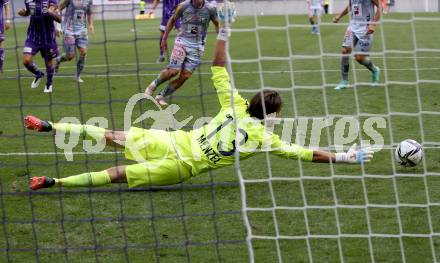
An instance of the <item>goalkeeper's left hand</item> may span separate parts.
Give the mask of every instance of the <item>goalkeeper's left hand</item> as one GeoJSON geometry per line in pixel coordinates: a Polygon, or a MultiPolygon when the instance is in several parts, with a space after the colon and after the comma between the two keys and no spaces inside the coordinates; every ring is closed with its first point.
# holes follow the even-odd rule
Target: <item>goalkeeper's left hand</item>
{"type": "Polygon", "coordinates": [[[358,149],[356,149],[357,144],[353,144],[346,153],[337,153],[336,156],[336,162],[341,162],[354,164],[358,164],[367,163],[371,161],[373,157],[374,152],[372,151],[371,147],[361,147],[358,149]]]}
{"type": "Polygon", "coordinates": [[[231,34],[230,29],[232,25],[233,22],[235,22],[236,13],[234,4],[228,1],[226,1],[216,6],[218,7],[217,8],[217,14],[220,21],[221,27],[218,34],[217,39],[227,41],[231,34]]]}
{"type": "Polygon", "coordinates": [[[235,22],[236,14],[235,6],[234,3],[228,1],[224,1],[223,3],[217,5],[217,13],[218,17],[220,20],[222,27],[229,28],[231,27],[233,22],[235,22]]]}

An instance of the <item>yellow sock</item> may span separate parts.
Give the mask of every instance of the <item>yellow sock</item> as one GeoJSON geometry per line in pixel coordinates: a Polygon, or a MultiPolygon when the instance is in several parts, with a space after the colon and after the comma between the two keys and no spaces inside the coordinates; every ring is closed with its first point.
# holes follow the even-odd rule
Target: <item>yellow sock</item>
{"type": "Polygon", "coordinates": [[[103,128],[91,125],[87,125],[68,123],[53,123],[52,126],[54,130],[58,131],[62,131],[68,133],[72,133],[81,134],[97,140],[98,141],[102,140],[104,138],[105,134],[105,129],[103,128]]]}
{"type": "Polygon", "coordinates": [[[97,186],[101,186],[112,183],[109,175],[107,171],[103,170],[105,171],[87,173],[66,177],[67,178],[55,179],[56,186],[57,185],[68,187],[78,187],[97,186]]]}

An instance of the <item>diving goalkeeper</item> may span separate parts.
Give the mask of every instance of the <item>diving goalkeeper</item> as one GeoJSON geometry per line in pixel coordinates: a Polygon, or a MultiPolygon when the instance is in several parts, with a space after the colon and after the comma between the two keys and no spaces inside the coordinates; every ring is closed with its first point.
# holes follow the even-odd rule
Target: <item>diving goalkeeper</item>
{"type": "Polygon", "coordinates": [[[178,130],[174,131],[147,129],[132,127],[128,132],[107,130],[96,126],[65,123],[54,123],[31,116],[25,117],[25,127],[41,132],[63,132],[78,133],[99,140],[105,140],[108,146],[124,147],[126,159],[138,161],[136,164],[113,167],[103,171],[95,172],[89,172],[64,178],[34,177],[30,179],[30,189],[35,190],[54,186],[75,187],[102,186],[112,183],[127,183],[130,188],[145,186],[155,186],[170,185],[180,183],[211,169],[215,169],[234,164],[237,153],[242,160],[248,158],[259,152],[269,152],[287,159],[300,159],[307,162],[328,163],[351,163],[358,164],[368,162],[373,158],[373,152],[368,148],[357,149],[353,146],[345,153],[334,153],[318,150],[306,149],[296,145],[283,142],[278,135],[271,133],[263,124],[265,119],[278,116],[281,112],[282,100],[279,94],[272,90],[265,90],[256,94],[250,102],[241,97],[237,91],[231,88],[229,76],[225,66],[227,58],[226,52],[231,22],[231,17],[223,13],[233,14],[232,6],[227,1],[219,9],[223,22],[223,26],[218,34],[214,53],[213,66],[211,67],[213,84],[216,90],[221,107],[220,112],[208,123],[198,129],[187,131],[178,130]]]}

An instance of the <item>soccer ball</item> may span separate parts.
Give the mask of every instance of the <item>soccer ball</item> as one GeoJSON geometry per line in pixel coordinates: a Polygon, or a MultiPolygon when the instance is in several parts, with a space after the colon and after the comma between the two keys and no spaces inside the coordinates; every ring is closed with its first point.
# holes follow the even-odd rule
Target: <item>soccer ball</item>
{"type": "Polygon", "coordinates": [[[403,166],[408,167],[412,167],[416,165],[422,160],[423,156],[423,151],[422,147],[419,143],[414,140],[410,139],[407,139],[401,142],[400,142],[395,151],[395,160],[400,164],[403,166]]]}

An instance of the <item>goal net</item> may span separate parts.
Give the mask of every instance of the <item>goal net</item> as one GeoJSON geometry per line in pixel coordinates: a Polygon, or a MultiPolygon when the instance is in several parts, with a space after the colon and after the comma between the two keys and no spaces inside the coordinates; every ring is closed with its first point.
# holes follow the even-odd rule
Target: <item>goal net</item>
{"type": "MultiPolygon", "coordinates": [[[[60,147],[52,135],[24,130],[22,119],[29,114],[56,121],[68,116],[84,123],[105,119],[109,129],[123,130],[126,126],[126,110],[132,96],[141,92],[167,64],[155,63],[159,53],[160,4],[155,13],[156,19],[134,19],[139,13],[138,1],[108,1],[95,3],[95,35],[89,35],[88,53],[81,84],[74,80],[78,55],[71,61],[63,63],[54,79],[52,95],[30,87],[33,77],[22,64],[22,54],[28,20],[14,15],[12,28],[6,32],[4,73],[0,73],[0,112],[4,122],[0,130],[0,262],[34,262],[369,262],[440,262],[440,136],[438,131],[440,120],[440,18],[435,0],[417,3],[401,0],[383,16],[374,35],[370,60],[382,70],[378,86],[371,87],[371,73],[350,55],[349,89],[333,90],[341,79],[341,46],[348,23],[348,16],[335,25],[330,14],[323,15],[319,23],[320,34],[312,34],[306,1],[235,1],[238,17],[233,26],[229,47],[231,84],[247,99],[265,88],[277,89],[283,99],[282,117],[274,122],[273,129],[283,140],[316,149],[346,151],[353,143],[373,145],[377,151],[372,162],[366,165],[322,164],[287,160],[263,152],[243,161],[237,155],[235,166],[209,171],[178,185],[129,189],[124,183],[94,188],[59,188],[28,191],[28,178],[35,176],[61,178],[80,173],[104,170],[113,166],[131,164],[120,149],[109,147],[97,152],[86,151],[83,137],[70,147],[75,138],[66,137],[60,147]],[[414,168],[401,167],[394,159],[394,148],[403,139],[414,139],[423,145],[425,158],[414,168]]],[[[210,66],[216,35],[211,25],[201,65],[192,76],[170,99],[169,103],[178,106],[165,117],[179,127],[189,131],[201,117],[214,117],[220,109],[211,78],[210,66]]],[[[151,128],[157,120],[151,115],[135,124],[144,113],[158,109],[151,101],[136,101],[127,120],[135,127],[151,128]]],[[[330,0],[330,10],[335,14],[342,10],[347,1],[330,0]]],[[[10,5],[15,15],[24,3],[11,0],[10,5]]],[[[43,70],[44,61],[37,55],[33,60],[43,70]]],[[[176,32],[173,31],[167,43],[171,50],[176,32]]],[[[147,13],[152,3],[147,1],[147,13]]]]}

